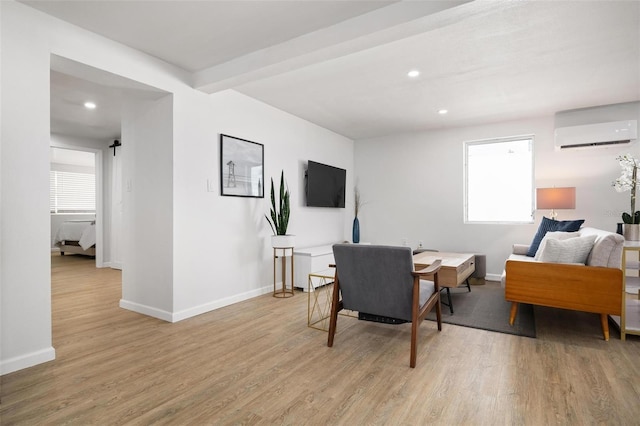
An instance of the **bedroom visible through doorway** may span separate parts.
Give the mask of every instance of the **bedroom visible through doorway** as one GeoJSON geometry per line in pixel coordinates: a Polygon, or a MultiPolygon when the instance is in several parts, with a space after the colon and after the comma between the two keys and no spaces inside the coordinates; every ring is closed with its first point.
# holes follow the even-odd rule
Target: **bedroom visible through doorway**
{"type": "Polygon", "coordinates": [[[50,147],[50,192],[51,236],[52,251],[60,251],[61,255],[72,254],[96,257],[96,156],[94,152],[55,147],[50,147]]]}

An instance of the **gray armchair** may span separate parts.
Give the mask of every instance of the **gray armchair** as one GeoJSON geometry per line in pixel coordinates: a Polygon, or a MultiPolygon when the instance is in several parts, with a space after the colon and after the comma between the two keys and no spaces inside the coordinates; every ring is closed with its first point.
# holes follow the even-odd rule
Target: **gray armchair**
{"type": "Polygon", "coordinates": [[[335,244],[333,248],[336,269],[330,318],[328,346],[332,348],[337,325],[338,312],[344,309],[358,311],[359,319],[395,324],[412,322],[410,367],[414,368],[416,364],[418,327],[429,312],[435,307],[438,331],[442,330],[441,315],[440,294],[438,282],[438,272],[441,263],[439,259],[427,268],[418,271],[414,270],[412,254],[410,247],[345,244],[335,244]],[[433,281],[421,280],[432,277],[433,281]]]}

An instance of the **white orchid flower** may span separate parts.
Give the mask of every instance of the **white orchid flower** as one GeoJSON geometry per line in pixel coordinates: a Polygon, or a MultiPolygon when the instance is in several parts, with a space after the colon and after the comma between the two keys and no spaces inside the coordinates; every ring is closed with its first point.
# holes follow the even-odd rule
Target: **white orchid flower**
{"type": "Polygon", "coordinates": [[[622,172],[621,176],[614,181],[613,185],[616,191],[619,192],[631,191],[631,214],[623,213],[623,220],[625,223],[634,223],[635,219],[635,212],[636,190],[638,177],[637,174],[637,170],[640,163],[637,159],[630,154],[627,154],[616,157],[620,165],[622,172]]]}

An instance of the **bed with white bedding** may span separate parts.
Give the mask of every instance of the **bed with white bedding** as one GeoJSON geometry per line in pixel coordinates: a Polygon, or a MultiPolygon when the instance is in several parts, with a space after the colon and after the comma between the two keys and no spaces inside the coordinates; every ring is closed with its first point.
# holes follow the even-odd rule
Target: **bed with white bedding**
{"type": "Polygon", "coordinates": [[[62,255],[66,253],[83,254],[81,255],[95,256],[95,245],[96,241],[95,220],[70,220],[62,223],[57,232],[54,238],[54,242],[55,246],[59,247],[62,255]]]}

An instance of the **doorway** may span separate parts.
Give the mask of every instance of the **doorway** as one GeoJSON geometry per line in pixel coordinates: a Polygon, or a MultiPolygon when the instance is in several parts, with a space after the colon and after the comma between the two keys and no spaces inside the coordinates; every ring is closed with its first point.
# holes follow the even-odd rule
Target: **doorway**
{"type": "Polygon", "coordinates": [[[90,257],[94,260],[97,267],[103,267],[102,208],[102,180],[101,153],[98,149],[63,147],[58,141],[58,146],[50,146],[50,202],[52,251],[67,254],[72,254],[90,257]]]}

